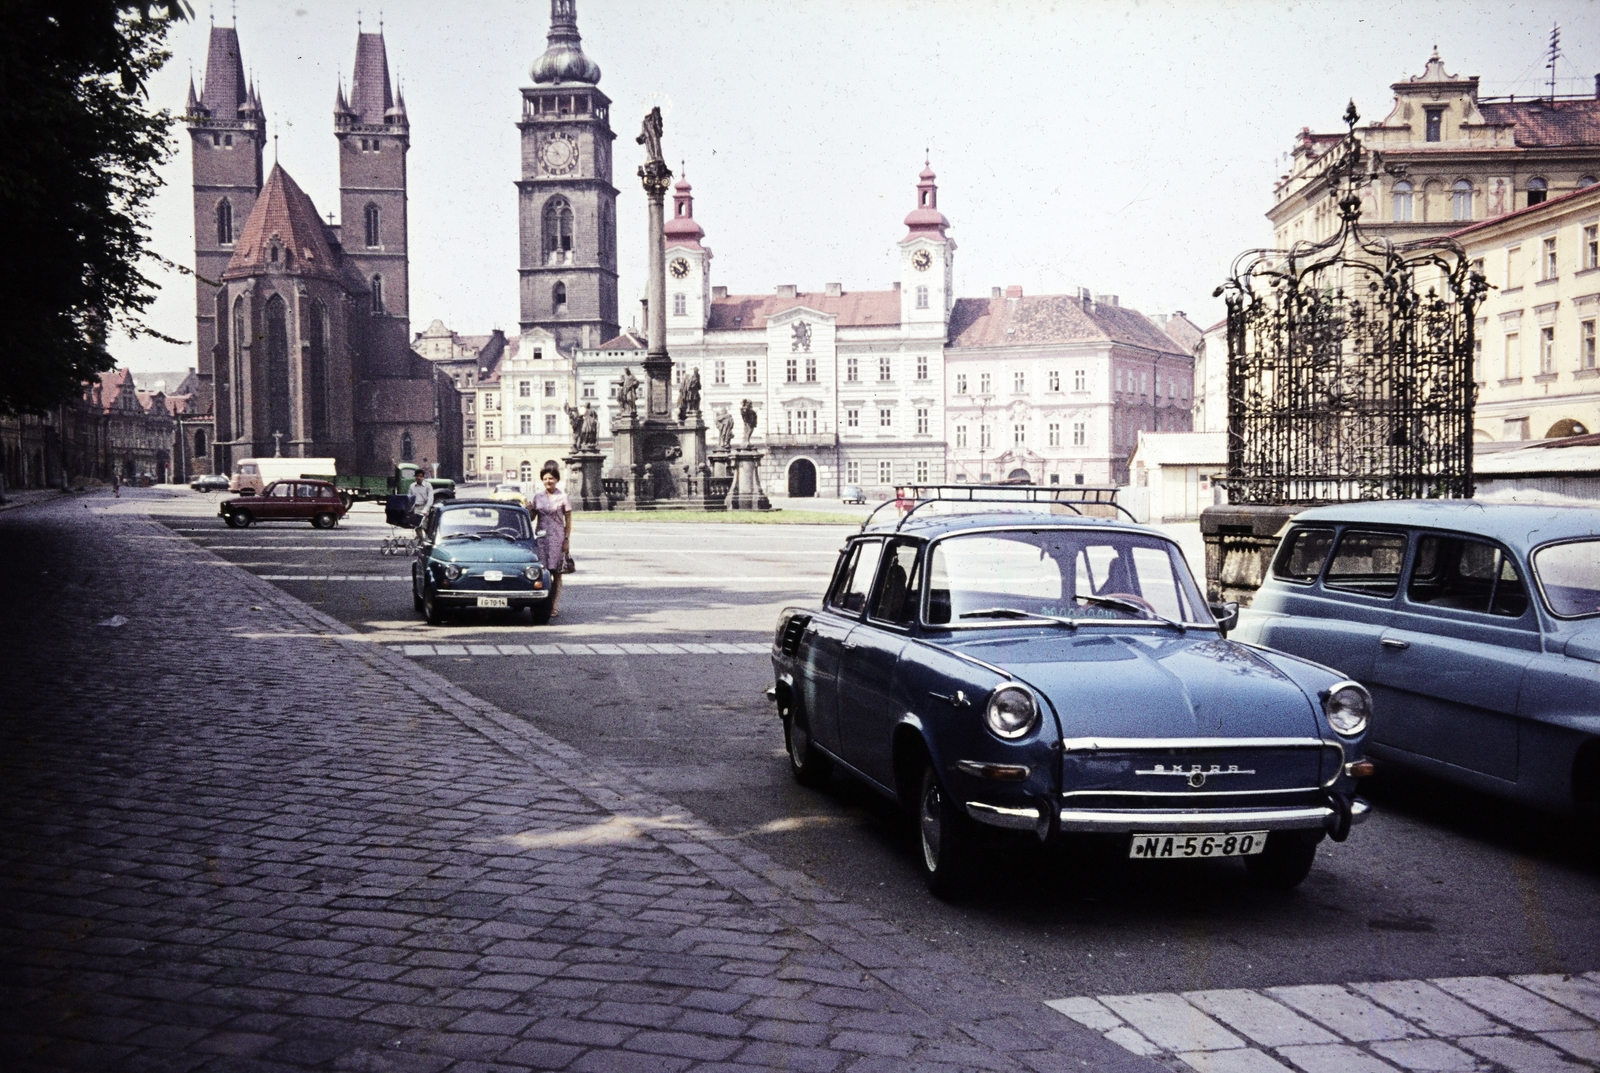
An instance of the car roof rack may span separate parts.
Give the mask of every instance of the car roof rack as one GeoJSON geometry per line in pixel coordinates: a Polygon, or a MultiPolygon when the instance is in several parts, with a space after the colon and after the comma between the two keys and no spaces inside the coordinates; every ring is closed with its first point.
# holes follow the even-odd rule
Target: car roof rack
{"type": "Polygon", "coordinates": [[[859,531],[864,532],[884,507],[910,499],[913,505],[905,511],[893,531],[899,532],[915,512],[925,506],[937,503],[1006,504],[1032,503],[1065,506],[1078,515],[1084,515],[1081,505],[1108,507],[1125,515],[1138,525],[1138,519],[1117,501],[1118,487],[1108,486],[1009,484],[896,484],[897,496],[878,505],[863,522],[859,531]]]}

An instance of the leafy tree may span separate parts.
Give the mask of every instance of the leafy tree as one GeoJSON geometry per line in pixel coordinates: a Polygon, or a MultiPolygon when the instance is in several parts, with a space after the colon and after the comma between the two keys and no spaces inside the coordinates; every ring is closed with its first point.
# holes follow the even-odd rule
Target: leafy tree
{"type": "Polygon", "coordinates": [[[162,45],[170,25],[193,14],[185,0],[0,0],[0,182],[0,220],[5,220],[6,240],[0,268],[0,413],[36,412],[77,394],[87,378],[114,365],[105,343],[112,329],[156,335],[139,317],[155,298],[156,288],[140,269],[146,250],[148,202],[162,183],[155,171],[173,152],[171,112],[148,108],[146,82],[169,56],[162,45]]]}

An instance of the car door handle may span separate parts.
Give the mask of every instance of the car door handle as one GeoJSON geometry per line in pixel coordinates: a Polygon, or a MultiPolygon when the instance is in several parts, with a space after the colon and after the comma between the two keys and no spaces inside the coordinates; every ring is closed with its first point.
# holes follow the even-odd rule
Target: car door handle
{"type": "Polygon", "coordinates": [[[1384,647],[1399,650],[1404,650],[1410,648],[1410,643],[1403,640],[1392,638],[1383,638],[1379,643],[1384,647]]]}
{"type": "Polygon", "coordinates": [[[858,644],[847,641],[843,641],[841,646],[843,650],[849,651],[858,648],[858,644]]]}

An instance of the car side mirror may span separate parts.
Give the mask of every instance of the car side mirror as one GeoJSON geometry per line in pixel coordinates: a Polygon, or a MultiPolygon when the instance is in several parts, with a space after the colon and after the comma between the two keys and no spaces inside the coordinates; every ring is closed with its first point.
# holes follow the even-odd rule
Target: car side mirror
{"type": "Polygon", "coordinates": [[[1237,627],[1239,614],[1239,605],[1236,600],[1210,603],[1210,609],[1218,624],[1221,635],[1225,636],[1237,627]]]}

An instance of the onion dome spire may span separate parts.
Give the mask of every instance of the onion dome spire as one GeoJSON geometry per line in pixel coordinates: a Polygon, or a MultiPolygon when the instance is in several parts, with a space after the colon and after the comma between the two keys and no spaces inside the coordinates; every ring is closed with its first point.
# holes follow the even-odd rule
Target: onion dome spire
{"type": "Polygon", "coordinates": [[[675,184],[673,196],[674,205],[672,218],[666,222],[663,229],[666,245],[696,249],[701,248],[700,241],[704,236],[704,231],[693,218],[693,204],[692,187],[685,177],[675,184]]]}
{"type": "Polygon", "coordinates": [[[927,160],[920,174],[917,189],[917,207],[905,218],[904,223],[908,228],[908,238],[920,234],[934,235],[941,239],[946,238],[945,231],[950,222],[937,210],[937,194],[936,177],[927,160]]]}
{"type": "Polygon", "coordinates": [[[575,0],[551,0],[551,24],[547,39],[547,50],[533,64],[530,73],[532,81],[537,84],[570,82],[596,84],[601,79],[600,67],[583,54],[576,18],[575,0]]]}

